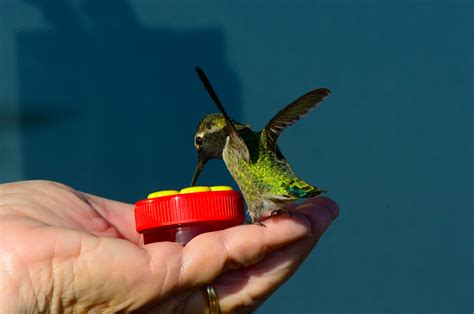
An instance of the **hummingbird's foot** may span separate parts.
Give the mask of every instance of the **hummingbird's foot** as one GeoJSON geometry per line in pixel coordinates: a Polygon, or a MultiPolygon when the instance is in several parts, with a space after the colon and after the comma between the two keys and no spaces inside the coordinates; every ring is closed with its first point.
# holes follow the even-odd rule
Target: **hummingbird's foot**
{"type": "Polygon", "coordinates": [[[248,223],[248,225],[253,224],[258,225],[264,227],[266,227],[266,225],[261,222],[257,221],[254,221],[248,220],[244,223],[247,225],[248,223]]]}
{"type": "Polygon", "coordinates": [[[275,209],[277,210],[272,210],[271,214],[269,215],[272,216],[279,215],[281,214],[285,214],[286,212],[291,219],[292,215],[292,214],[290,210],[284,209],[275,209]]]}
{"type": "Polygon", "coordinates": [[[282,210],[280,209],[276,209],[278,210],[272,210],[270,216],[274,216],[282,213],[282,210]]]}

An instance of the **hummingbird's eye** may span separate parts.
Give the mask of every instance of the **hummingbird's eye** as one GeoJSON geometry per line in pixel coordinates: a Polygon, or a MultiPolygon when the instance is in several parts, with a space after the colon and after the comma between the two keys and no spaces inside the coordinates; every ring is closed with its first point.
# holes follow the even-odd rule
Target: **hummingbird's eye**
{"type": "Polygon", "coordinates": [[[197,138],[196,136],[195,142],[197,146],[201,146],[202,144],[202,138],[198,136],[197,138]]]}

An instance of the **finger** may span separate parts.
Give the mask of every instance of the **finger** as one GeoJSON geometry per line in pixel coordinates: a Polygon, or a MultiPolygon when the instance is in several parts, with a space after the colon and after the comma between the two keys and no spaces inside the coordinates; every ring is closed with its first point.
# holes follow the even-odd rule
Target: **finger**
{"type": "Polygon", "coordinates": [[[324,232],[336,217],[339,211],[337,204],[329,198],[322,198],[317,200],[309,200],[294,209],[299,215],[304,213],[311,222],[313,233],[312,237],[305,237],[279,250],[265,256],[263,260],[256,264],[245,268],[228,272],[219,276],[213,284],[218,294],[221,310],[225,312],[238,306],[244,304],[252,308],[256,307],[261,302],[269,296],[273,291],[287,280],[298,268],[317,243],[324,232]],[[240,281],[239,289],[235,289],[235,283],[236,279],[240,281]]]}
{"type": "MultiPolygon", "coordinates": [[[[322,207],[327,208],[330,212],[332,217],[336,218],[339,213],[339,208],[336,202],[328,197],[322,196],[317,196],[319,197],[308,198],[301,202],[296,201],[286,206],[285,209],[292,211],[298,210],[302,210],[303,208],[307,208],[313,205],[317,207],[322,207]]],[[[309,210],[312,211],[311,207],[309,210]]]]}
{"type": "Polygon", "coordinates": [[[308,200],[297,208],[300,215],[295,215],[291,218],[284,216],[271,217],[265,220],[266,227],[255,225],[248,225],[240,226],[221,231],[204,234],[193,239],[183,250],[182,272],[180,276],[180,281],[183,285],[196,286],[207,284],[223,271],[228,269],[251,265],[259,261],[267,254],[283,247],[299,239],[312,236],[315,240],[322,233],[337,214],[337,205],[329,199],[323,198],[319,200],[308,200]]]}
{"type": "Polygon", "coordinates": [[[330,224],[333,220],[337,218],[339,214],[339,207],[335,201],[327,197],[316,197],[307,199],[304,203],[296,207],[294,210],[304,215],[310,219],[312,227],[313,233],[318,234],[322,234],[330,224]]]}
{"type": "Polygon", "coordinates": [[[239,306],[244,305],[255,309],[259,304],[269,296],[291,276],[299,267],[316,243],[308,239],[300,239],[297,242],[279,250],[271,253],[258,263],[242,269],[233,270],[223,274],[217,278],[213,284],[216,290],[219,299],[220,309],[224,312],[239,306]],[[236,285],[237,281],[240,284],[236,285]]]}
{"type": "Polygon", "coordinates": [[[191,286],[200,286],[211,282],[220,274],[227,269],[236,268],[256,263],[264,257],[268,253],[285,246],[301,238],[311,235],[311,223],[304,215],[299,215],[293,219],[287,219],[287,217],[271,217],[265,221],[266,227],[255,225],[247,225],[239,226],[221,231],[203,234],[193,239],[183,250],[182,265],[182,271],[179,278],[182,285],[191,286]]]}

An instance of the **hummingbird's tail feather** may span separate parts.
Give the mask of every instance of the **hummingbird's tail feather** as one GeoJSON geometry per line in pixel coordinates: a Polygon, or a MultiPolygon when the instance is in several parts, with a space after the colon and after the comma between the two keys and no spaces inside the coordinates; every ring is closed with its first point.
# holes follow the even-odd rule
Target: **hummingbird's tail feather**
{"type": "Polygon", "coordinates": [[[328,191],[322,190],[319,188],[315,187],[315,189],[306,194],[305,198],[315,197],[321,195],[322,193],[326,193],[328,191]]]}
{"type": "Polygon", "coordinates": [[[319,188],[315,186],[311,185],[306,182],[302,180],[298,180],[300,181],[293,181],[289,183],[286,189],[289,195],[298,199],[303,198],[305,198],[314,197],[319,195],[324,192],[319,188]]]}

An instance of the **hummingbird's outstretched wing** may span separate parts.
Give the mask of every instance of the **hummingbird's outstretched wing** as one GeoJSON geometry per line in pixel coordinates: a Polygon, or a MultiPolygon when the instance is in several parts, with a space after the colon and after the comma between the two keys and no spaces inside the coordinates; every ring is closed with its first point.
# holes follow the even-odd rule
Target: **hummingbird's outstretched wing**
{"type": "Polygon", "coordinates": [[[207,91],[219,110],[223,115],[226,122],[226,129],[229,135],[230,139],[230,144],[237,150],[248,163],[250,159],[250,154],[247,146],[244,141],[238,133],[236,128],[232,121],[226,112],[218,97],[203,70],[199,67],[196,67],[196,71],[203,84],[207,91]]]}
{"type": "Polygon", "coordinates": [[[287,127],[292,125],[302,117],[320,104],[331,93],[329,89],[325,88],[320,88],[311,91],[302,96],[291,103],[281,110],[272,118],[264,129],[267,135],[268,140],[267,144],[270,149],[275,152],[277,148],[276,142],[282,131],[287,127]]]}

